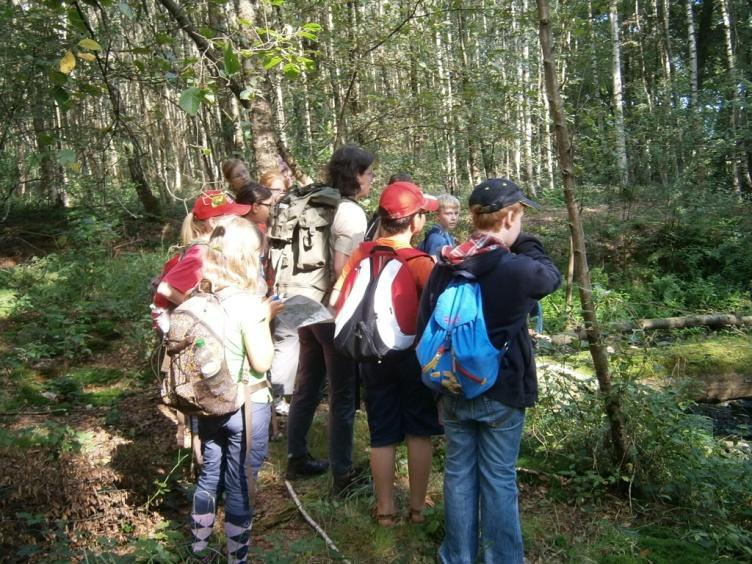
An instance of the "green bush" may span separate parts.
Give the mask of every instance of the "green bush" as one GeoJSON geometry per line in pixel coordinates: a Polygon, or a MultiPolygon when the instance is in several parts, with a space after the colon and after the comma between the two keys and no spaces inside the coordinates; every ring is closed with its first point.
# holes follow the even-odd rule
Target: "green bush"
{"type": "Polygon", "coordinates": [[[126,339],[134,345],[148,341],[150,330],[148,306],[150,300],[148,282],[160,269],[164,256],[156,252],[134,252],[114,253],[110,246],[119,238],[118,223],[74,214],[70,233],[58,237],[59,250],[8,270],[0,270],[0,284],[14,291],[17,297],[10,311],[9,320],[17,321],[14,335],[15,355],[25,362],[60,356],[72,359],[89,355],[96,350],[108,347],[110,343],[126,339]]]}
{"type": "Polygon", "coordinates": [[[600,396],[585,383],[580,390],[574,390],[569,382],[551,382],[539,406],[529,414],[523,452],[526,462],[561,477],[564,485],[558,493],[568,499],[581,502],[604,495],[617,485],[639,499],[671,505],[681,509],[675,518],[693,539],[707,543],[720,553],[752,557],[752,472],[747,453],[721,442],[713,436],[712,422],[705,417],[687,413],[692,402],[683,398],[681,391],[671,390],[658,391],[632,382],[623,382],[618,386],[630,436],[630,444],[635,456],[635,466],[619,472],[613,462],[609,439],[609,427],[600,396]]]}

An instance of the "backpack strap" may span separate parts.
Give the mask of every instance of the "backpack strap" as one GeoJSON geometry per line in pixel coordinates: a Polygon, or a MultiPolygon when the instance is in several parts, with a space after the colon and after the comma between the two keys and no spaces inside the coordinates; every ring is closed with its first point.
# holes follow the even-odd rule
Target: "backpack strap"
{"type": "MultiPolygon", "coordinates": [[[[523,327],[527,321],[529,315],[524,315],[519,322],[513,325],[501,349],[502,355],[505,354],[511,341],[523,327]]],[[[466,270],[460,269],[453,271],[452,281],[479,283],[479,279],[477,276],[466,270]]],[[[502,254],[501,261],[503,263],[514,255],[510,252],[502,254]]],[[[479,290],[482,295],[482,289],[479,290]]],[[[482,304],[483,300],[481,300],[481,308],[482,304]]]]}
{"type": "Polygon", "coordinates": [[[431,256],[418,248],[408,247],[397,248],[387,245],[379,244],[373,241],[371,242],[363,243],[365,255],[372,256],[378,252],[386,254],[391,254],[398,257],[404,261],[408,261],[422,256],[429,257],[431,256]]]}

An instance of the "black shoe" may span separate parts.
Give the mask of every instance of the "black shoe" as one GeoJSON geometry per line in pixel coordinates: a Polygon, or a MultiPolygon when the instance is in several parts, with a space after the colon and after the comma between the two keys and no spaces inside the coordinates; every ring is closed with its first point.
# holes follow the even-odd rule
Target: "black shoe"
{"type": "Polygon", "coordinates": [[[288,458],[286,474],[286,479],[290,480],[294,480],[302,477],[318,475],[327,471],[329,467],[329,461],[322,459],[315,459],[309,454],[301,456],[288,458]]]}
{"type": "Polygon", "coordinates": [[[361,493],[370,493],[371,486],[370,473],[368,468],[352,468],[347,474],[337,475],[333,475],[332,497],[337,498],[344,498],[362,491],[361,493]]]}

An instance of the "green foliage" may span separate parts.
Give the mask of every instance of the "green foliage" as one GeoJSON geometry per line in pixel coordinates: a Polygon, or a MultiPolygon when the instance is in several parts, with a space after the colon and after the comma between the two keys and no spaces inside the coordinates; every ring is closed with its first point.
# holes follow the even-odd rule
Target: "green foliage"
{"type": "Polygon", "coordinates": [[[91,432],[78,432],[70,426],[46,420],[41,426],[16,430],[10,430],[0,429],[0,448],[20,448],[24,449],[41,448],[45,450],[47,455],[53,458],[58,458],[61,454],[79,452],[92,437],[91,432]]]}
{"type": "Polygon", "coordinates": [[[72,230],[57,239],[59,250],[9,270],[0,270],[0,283],[19,296],[13,304],[9,319],[19,322],[13,336],[15,357],[29,362],[59,356],[71,359],[85,356],[125,339],[139,347],[148,341],[148,279],[159,270],[162,257],[154,253],[136,252],[113,255],[110,248],[121,235],[119,221],[96,218],[84,212],[72,215],[72,230]]]}
{"type": "Polygon", "coordinates": [[[191,450],[181,450],[178,454],[176,462],[171,469],[163,479],[156,479],[154,482],[156,489],[146,502],[144,507],[148,510],[153,504],[158,504],[161,499],[171,490],[171,485],[175,480],[177,476],[176,474],[188,459],[189,461],[191,457],[191,450]]]}
{"type": "Polygon", "coordinates": [[[663,503],[682,508],[681,516],[672,518],[674,523],[684,527],[688,538],[700,542],[721,554],[752,556],[752,509],[752,471],[745,453],[720,441],[713,436],[711,422],[705,417],[688,413],[691,402],[675,389],[656,391],[638,384],[623,382],[618,386],[637,466],[619,473],[613,464],[609,440],[609,429],[601,399],[586,383],[575,389],[569,382],[549,381],[547,393],[536,410],[530,412],[521,463],[559,476],[561,487],[554,488],[553,494],[580,504],[601,498],[614,488],[625,489],[638,500],[653,503],[663,503]]]}

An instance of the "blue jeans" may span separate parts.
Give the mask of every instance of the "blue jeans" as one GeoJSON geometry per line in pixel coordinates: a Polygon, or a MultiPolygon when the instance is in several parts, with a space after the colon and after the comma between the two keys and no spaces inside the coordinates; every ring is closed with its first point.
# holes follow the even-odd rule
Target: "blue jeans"
{"type": "Polygon", "coordinates": [[[352,469],[352,457],[356,386],[357,386],[357,364],[334,349],[334,323],[326,322],[309,325],[299,329],[300,352],[298,369],[288,417],[288,456],[296,457],[308,454],[307,442],[306,438],[319,402],[323,382],[326,377],[328,390],[329,406],[328,436],[330,465],[333,475],[345,475],[352,469]]]}
{"type": "Polygon", "coordinates": [[[518,494],[516,480],[516,465],[524,422],[524,410],[510,407],[482,396],[472,400],[446,395],[442,398],[445,435],[447,440],[444,486],[445,520],[445,538],[439,550],[439,561],[446,564],[472,564],[479,558],[485,564],[510,563],[523,563],[524,554],[518,507],[518,494]]]}
{"type": "MultiPolygon", "coordinates": [[[[244,418],[243,411],[244,407],[226,416],[208,417],[198,417],[198,424],[204,462],[198,479],[194,501],[194,512],[199,514],[214,513],[216,503],[223,487],[225,494],[225,512],[236,522],[250,522],[253,509],[249,507],[247,484],[244,468],[245,452],[244,418]]],[[[256,476],[268,450],[268,431],[271,414],[270,404],[252,403],[252,445],[250,454],[254,477],[256,476]]]]}

